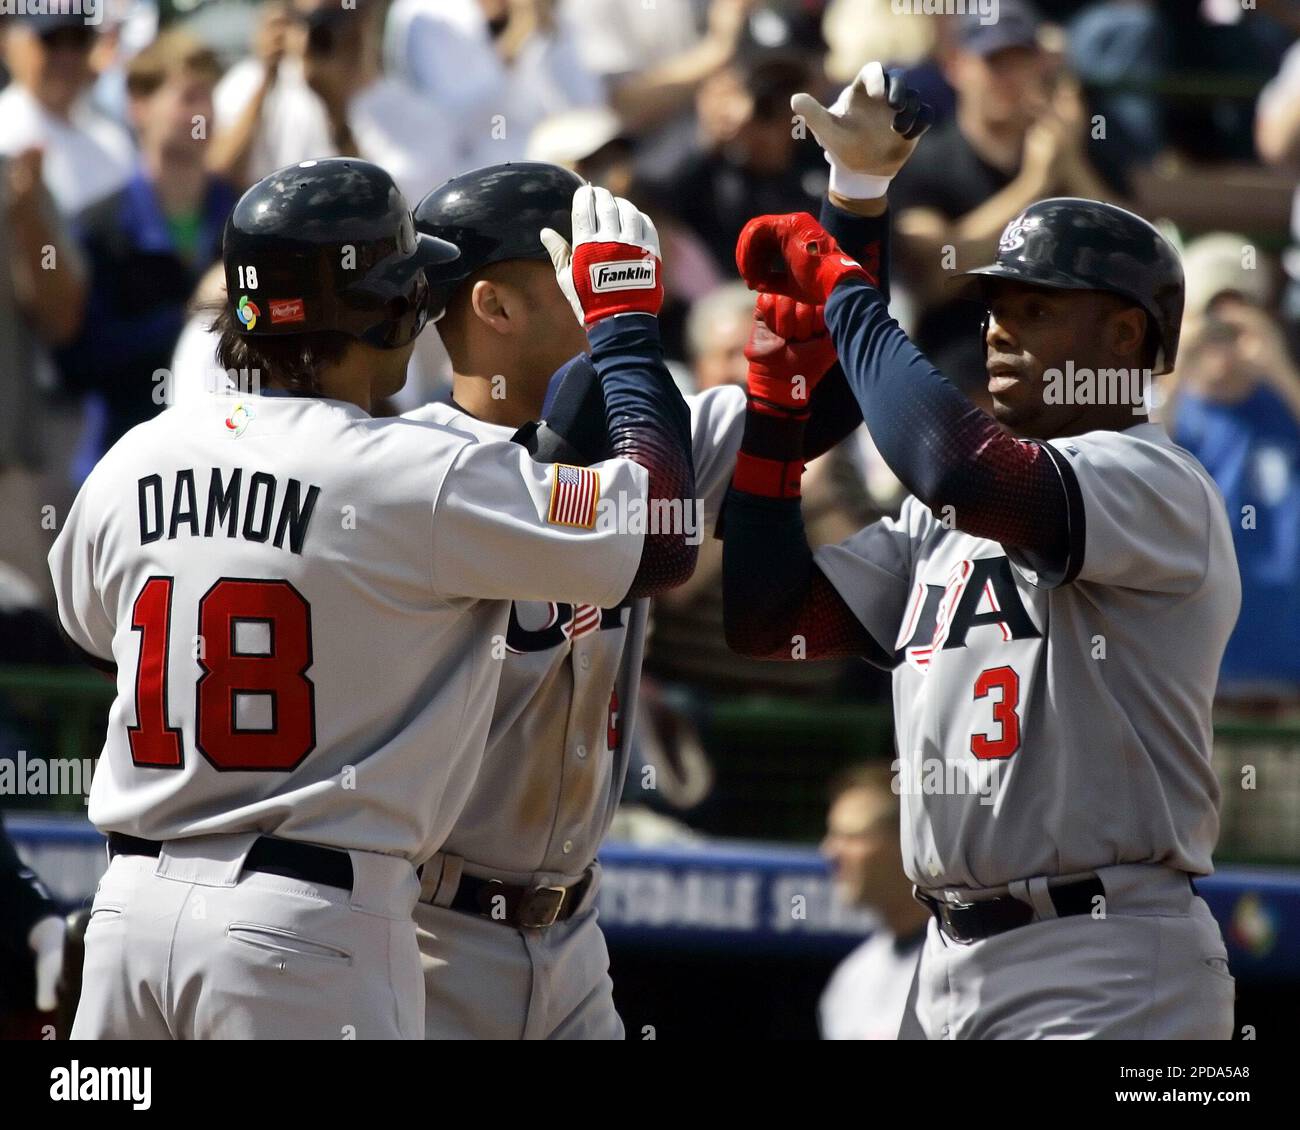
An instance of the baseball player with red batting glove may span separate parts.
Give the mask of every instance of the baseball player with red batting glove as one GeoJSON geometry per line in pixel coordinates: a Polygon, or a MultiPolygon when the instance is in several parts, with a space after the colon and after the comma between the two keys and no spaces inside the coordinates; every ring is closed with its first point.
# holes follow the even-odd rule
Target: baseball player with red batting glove
{"type": "MultiPolygon", "coordinates": [[[[904,864],[918,899],[933,913],[899,1034],[920,1039],[1228,1038],[1232,1032],[1233,984],[1220,931],[1192,880],[1211,872],[1220,792],[1210,761],[1211,710],[1220,661],[1240,604],[1240,586],[1224,502],[1205,470],[1146,416],[1142,401],[1100,390],[1048,389],[1066,372],[1166,373],[1175,361],[1184,279],[1176,252],[1151,224],[1111,204],[1058,198],[1033,204],[1004,231],[994,264],[967,273],[988,308],[984,335],[993,417],[973,406],[911,345],[858,260],[808,215],[759,217],[739,237],[737,262],[752,286],[821,306],[842,367],[882,456],[910,493],[899,514],[812,553],[786,485],[737,475],[728,503],[723,565],[727,641],[742,654],[775,660],[859,656],[892,671],[904,864]]],[[[910,145],[884,83],[856,83],[837,112],[802,103],[833,163],[887,184],[910,145]]]]}
{"type": "MultiPolygon", "coordinates": [[[[512,609],[489,743],[471,796],[443,850],[425,865],[417,914],[426,985],[426,1033],[429,1038],[584,1039],[622,1037],[623,1024],[614,1007],[606,948],[596,910],[602,874],[595,855],[612,821],[628,770],[650,601],[636,598],[605,608],[518,599],[512,609]]],[[[658,297],[646,267],[659,258],[652,225],[599,187],[564,184],[566,174],[550,166],[520,163],[463,174],[428,196],[415,212],[424,233],[483,232],[509,251],[487,261],[472,259],[439,327],[452,359],[454,404],[423,407],[413,414],[485,437],[507,435],[541,417],[593,461],[608,444],[600,396],[584,395],[582,385],[607,363],[605,338],[645,322],[658,297]],[[576,329],[575,356],[553,352],[542,321],[554,318],[549,290],[557,278],[576,318],[559,318],[564,335],[576,329]],[[477,394],[497,374],[504,375],[510,393],[502,399],[477,394]],[[538,291],[517,297],[511,279],[536,275],[538,291]],[[594,403],[599,414],[592,429],[582,412],[594,403]],[[581,403],[572,413],[571,388],[576,382],[581,403]],[[580,354],[584,329],[593,349],[580,354]]],[[[757,432],[744,389],[727,384],[687,398],[696,486],[695,526],[701,538],[713,532],[745,434],[750,457],[792,464],[794,471],[777,477],[798,483],[798,467],[831,447],[860,424],[860,412],[837,365],[819,316],[787,299],[761,296],[751,351],[750,391],[773,412],[787,410],[803,444],[788,449],[757,432]]],[[[883,216],[860,216],[827,202],[822,217],[861,262],[884,262],[887,225],[883,216]]],[[[657,1021],[653,1014],[629,1018],[636,1027],[657,1021]]]]}

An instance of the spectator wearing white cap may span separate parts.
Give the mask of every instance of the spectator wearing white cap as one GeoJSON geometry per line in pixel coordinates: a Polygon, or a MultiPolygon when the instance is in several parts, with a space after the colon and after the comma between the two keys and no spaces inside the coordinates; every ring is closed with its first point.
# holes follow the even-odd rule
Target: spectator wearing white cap
{"type": "Polygon", "coordinates": [[[44,181],[62,215],[70,216],[125,184],[133,170],[132,145],[125,131],[92,108],[86,96],[94,78],[89,59],[96,32],[80,14],[50,14],[11,19],[4,45],[5,60],[13,80],[0,95],[0,154],[12,155],[36,146],[43,151],[42,169],[44,181]]]}

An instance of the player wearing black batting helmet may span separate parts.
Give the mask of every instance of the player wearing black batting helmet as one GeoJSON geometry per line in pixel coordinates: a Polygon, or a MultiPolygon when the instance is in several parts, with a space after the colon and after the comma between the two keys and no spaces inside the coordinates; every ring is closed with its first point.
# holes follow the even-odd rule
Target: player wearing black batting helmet
{"type": "Polygon", "coordinates": [[[515,162],[481,168],[453,177],[423,198],[415,208],[415,221],[419,232],[448,241],[460,248],[461,256],[453,268],[437,271],[437,280],[430,279],[430,303],[445,307],[448,296],[472,274],[490,264],[512,260],[534,260],[549,264],[549,255],[538,235],[543,228],[552,228],[571,241],[571,210],[574,191],[584,182],[574,173],[559,166],[537,162],[515,162]]]}
{"type": "MultiPolygon", "coordinates": [[[[431,320],[445,309],[436,326],[452,362],[455,404],[479,419],[518,428],[537,420],[554,374],[572,360],[580,364],[564,383],[563,403],[557,412],[547,412],[551,422],[591,417],[598,423],[604,418],[592,367],[585,362],[588,340],[555,282],[555,267],[540,235],[547,228],[571,244],[574,194],[585,182],[567,168],[539,162],[513,162],[479,168],[452,178],[425,196],[414,209],[418,232],[456,244],[462,254],[455,263],[429,271],[431,320]]],[[[579,456],[566,448],[563,457],[571,461],[579,456]]]]}
{"type": "Polygon", "coordinates": [[[1130,300],[1146,311],[1155,347],[1152,368],[1158,375],[1172,370],[1177,351],[1184,302],[1184,278],[1180,258],[1170,242],[1146,220],[1117,206],[1096,200],[1062,197],[1035,202],[1008,225],[1001,237],[995,263],[963,273],[960,278],[976,280],[985,294],[991,293],[990,280],[1008,280],[1052,289],[1106,291],[1130,300]]]}
{"type": "MultiPolygon", "coordinates": [[[[723,575],[727,638],[741,654],[776,660],[861,656],[892,672],[904,871],[932,916],[898,1032],[900,1039],[1227,1039],[1232,1033],[1234,988],[1221,931],[1193,881],[1212,872],[1221,794],[1211,760],[1212,712],[1221,659],[1242,602],[1230,520],[1213,479],[1146,414],[1146,380],[1175,363],[1184,277],[1176,252],[1151,225],[1118,207],[1089,199],[1049,199],[1032,205],[1005,227],[994,263],[965,274],[987,304],[983,338],[993,417],[971,404],[904,334],[869,271],[807,214],[758,217],[741,233],[736,263],[755,289],[824,307],[826,327],[879,453],[909,492],[897,517],[876,522],[835,546],[809,547],[795,500],[778,496],[785,483],[737,477],[727,503],[723,575]],[[1141,977],[1107,977],[1118,964],[1141,977]]],[[[879,81],[829,122],[810,119],[829,153],[863,176],[850,207],[876,200],[906,159],[879,81]]]]}
{"type": "Polygon", "coordinates": [[[382,349],[402,347],[417,337],[429,313],[427,272],[436,279],[460,258],[454,244],[416,232],[410,209],[388,173],[376,165],[349,157],[307,161],[275,172],[251,187],[236,204],[225,229],[223,253],[228,299],[243,333],[262,336],[338,331],[382,349]]]}
{"type": "MultiPolygon", "coordinates": [[[[441,852],[424,866],[417,921],[426,984],[426,1038],[609,1039],[625,1034],[612,996],[608,954],[595,909],[601,880],[596,851],[609,829],[630,763],[629,727],[635,716],[650,602],[635,598],[611,606],[541,604],[516,593],[500,672],[491,735],[473,790],[441,852]]],[[[601,368],[622,369],[643,350],[661,360],[657,322],[645,312],[657,308],[662,284],[655,223],[631,203],[550,164],[520,163],[481,169],[453,179],[422,200],[415,212],[419,230],[454,241],[462,249],[461,280],[448,284],[447,314],[437,327],[452,359],[454,404],[430,404],[407,415],[482,435],[505,435],[543,414],[547,425],[525,441],[536,460],[550,457],[548,434],[570,440],[578,455],[558,458],[570,464],[623,439],[624,419],[607,413],[609,379],[601,368]],[[633,296],[622,311],[584,335],[584,295],[602,296],[622,287],[633,296]],[[594,414],[602,435],[585,426],[594,414]]],[[[737,460],[746,414],[746,389],[726,384],[687,398],[695,495],[682,517],[700,541],[713,529],[737,460]]],[[[841,374],[821,382],[802,417],[808,428],[791,454],[803,464],[850,432],[861,418],[841,374]]],[[[846,244],[878,258],[888,222],[839,216],[846,244]]],[[[807,352],[787,352],[777,331],[758,336],[758,365],[811,367],[807,352]]],[[[784,311],[812,325],[817,312],[789,303],[784,311]]],[[[657,363],[645,375],[667,376],[657,363]]]]}
{"type": "Polygon", "coordinates": [[[429,278],[454,267],[460,253],[452,243],[417,233],[408,204],[385,169],[350,157],[306,161],[274,172],[252,186],[236,204],[225,228],[223,253],[227,298],[215,324],[218,360],[227,373],[250,374],[294,392],[325,393],[326,370],[342,361],[346,352],[371,351],[361,366],[371,372],[371,393],[376,396],[390,396],[403,386],[408,358],[428,319],[441,313],[429,303],[429,278]]]}

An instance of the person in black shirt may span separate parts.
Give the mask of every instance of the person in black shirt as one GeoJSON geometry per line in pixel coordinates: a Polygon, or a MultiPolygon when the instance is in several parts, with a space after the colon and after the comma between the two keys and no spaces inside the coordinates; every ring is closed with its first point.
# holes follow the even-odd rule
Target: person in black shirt
{"type": "Polygon", "coordinates": [[[1115,195],[1091,166],[1086,151],[1089,121],[1076,85],[1053,74],[1054,63],[1038,42],[1039,23],[1033,11],[1019,0],[1001,0],[999,21],[988,26],[972,19],[961,24],[953,51],[944,60],[944,73],[958,95],[956,117],[931,131],[891,186],[900,274],[923,310],[913,339],[939,369],[964,388],[982,388],[986,379],[978,329],[983,312],[975,304],[949,298],[945,285],[954,274],[991,259],[1003,227],[1033,201],[1055,194],[1113,200],[1115,195]]]}
{"type": "Polygon", "coordinates": [[[696,103],[701,139],[676,161],[670,155],[673,145],[665,142],[644,152],[638,162],[638,183],[647,189],[655,205],[682,220],[705,244],[724,278],[733,277],[735,242],[745,223],[755,215],[800,210],[816,212],[827,182],[827,167],[815,142],[794,136],[789,103],[791,95],[808,87],[810,77],[805,60],[785,52],[759,52],[712,77],[702,89],[696,103]]]}

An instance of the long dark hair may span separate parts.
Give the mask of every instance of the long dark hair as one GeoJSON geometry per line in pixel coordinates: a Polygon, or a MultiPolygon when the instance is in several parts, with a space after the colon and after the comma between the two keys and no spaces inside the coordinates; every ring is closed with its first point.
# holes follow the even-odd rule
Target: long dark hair
{"type": "Polygon", "coordinates": [[[227,303],[223,302],[209,328],[219,335],[216,351],[218,362],[224,370],[238,374],[241,381],[247,381],[249,374],[257,374],[253,379],[305,395],[321,395],[319,374],[322,367],[340,362],[351,337],[336,330],[278,336],[254,336],[245,332],[227,303]]]}

